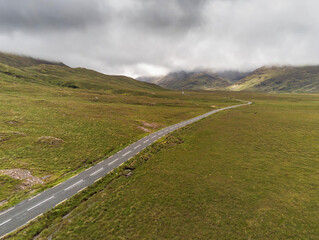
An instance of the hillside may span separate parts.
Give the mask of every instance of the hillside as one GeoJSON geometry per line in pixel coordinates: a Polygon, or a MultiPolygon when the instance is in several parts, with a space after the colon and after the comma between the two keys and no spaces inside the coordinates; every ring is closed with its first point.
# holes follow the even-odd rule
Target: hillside
{"type": "Polygon", "coordinates": [[[242,79],[238,82],[233,85],[228,87],[229,90],[240,91],[248,91],[271,92],[284,92],[288,93],[291,92],[310,93],[319,92],[319,66],[309,66],[295,67],[285,66],[281,67],[276,66],[272,67],[262,67],[254,71],[246,77],[242,79]]]}
{"type": "Polygon", "coordinates": [[[151,81],[162,87],[175,90],[211,90],[222,89],[230,85],[230,82],[214,73],[206,71],[199,71],[191,72],[181,71],[179,72],[172,72],[167,75],[156,80],[149,78],[148,81],[151,81]]]}
{"type": "Polygon", "coordinates": [[[0,63],[5,64],[9,66],[16,67],[27,67],[39,65],[43,64],[54,65],[63,66],[67,66],[61,62],[55,62],[39,59],[34,58],[25,56],[12,54],[0,52],[0,63]]]}
{"type": "Polygon", "coordinates": [[[56,63],[17,55],[0,53],[0,77],[4,80],[16,83],[18,82],[23,84],[32,83],[47,85],[53,85],[62,87],[95,90],[108,90],[114,92],[124,93],[141,92],[144,94],[151,91],[165,90],[154,84],[140,82],[125,76],[114,76],[102,74],[92,70],[81,68],[71,68],[61,63],[56,63]]]}

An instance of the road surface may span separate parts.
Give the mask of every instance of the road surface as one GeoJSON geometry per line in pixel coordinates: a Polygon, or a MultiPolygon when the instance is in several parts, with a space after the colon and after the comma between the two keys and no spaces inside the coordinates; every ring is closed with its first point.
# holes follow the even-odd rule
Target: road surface
{"type": "Polygon", "coordinates": [[[0,237],[1,237],[25,225],[32,220],[47,211],[53,208],[57,205],[70,198],[74,195],[103,177],[108,173],[119,166],[126,161],[137,154],[160,138],[175,130],[183,127],[220,111],[251,104],[249,101],[248,103],[227,107],[211,111],[202,115],[176,124],[165,128],[151,134],[139,140],[106,159],[86,170],[80,173],[56,186],[46,190],[35,196],[25,200],[18,204],[0,213],[0,237]]]}

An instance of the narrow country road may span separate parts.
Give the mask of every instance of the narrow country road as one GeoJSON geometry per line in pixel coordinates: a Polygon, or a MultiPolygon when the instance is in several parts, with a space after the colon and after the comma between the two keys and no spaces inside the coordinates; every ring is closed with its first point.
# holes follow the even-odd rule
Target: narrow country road
{"type": "Polygon", "coordinates": [[[137,154],[160,138],[175,130],[218,112],[228,109],[234,108],[251,104],[251,101],[244,104],[236,105],[214,110],[202,115],[176,124],[165,128],[151,134],[139,140],[106,159],[86,170],[65,181],[58,185],[38,194],[38,195],[25,200],[7,210],[0,213],[0,237],[1,237],[25,225],[30,221],[64,201],[68,199],[85,188],[89,186],[126,161],[137,154]]]}

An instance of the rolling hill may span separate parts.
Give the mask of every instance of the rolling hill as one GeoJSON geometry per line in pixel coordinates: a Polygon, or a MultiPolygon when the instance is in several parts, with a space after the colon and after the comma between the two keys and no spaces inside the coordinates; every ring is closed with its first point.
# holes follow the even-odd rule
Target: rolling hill
{"type": "Polygon", "coordinates": [[[239,91],[247,91],[270,92],[278,92],[287,93],[291,92],[310,93],[319,92],[319,66],[302,66],[298,67],[286,66],[273,66],[271,67],[262,67],[257,69],[247,76],[231,86],[227,87],[228,90],[239,91]]]}
{"type": "Polygon", "coordinates": [[[148,92],[156,91],[164,89],[154,84],[141,82],[129,77],[123,76],[106,75],[95,71],[83,68],[71,68],[60,62],[54,62],[16,55],[3,53],[0,53],[0,79],[5,79],[10,82],[29,83],[35,83],[45,85],[52,85],[70,88],[76,88],[92,90],[107,90],[116,93],[126,93],[139,92],[144,94],[148,92]]]}

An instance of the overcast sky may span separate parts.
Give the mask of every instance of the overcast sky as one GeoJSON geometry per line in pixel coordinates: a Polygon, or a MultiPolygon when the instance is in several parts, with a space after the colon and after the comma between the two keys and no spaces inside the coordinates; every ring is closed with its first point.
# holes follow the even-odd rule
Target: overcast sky
{"type": "Polygon", "coordinates": [[[211,68],[216,70],[231,69],[249,70],[263,65],[286,64],[294,65],[319,64],[319,0],[150,0],[0,0],[0,51],[17,53],[52,60],[61,61],[72,67],[86,67],[110,74],[123,74],[135,77],[142,75],[160,75],[170,71],[185,69],[190,70],[198,68],[211,68]]]}

